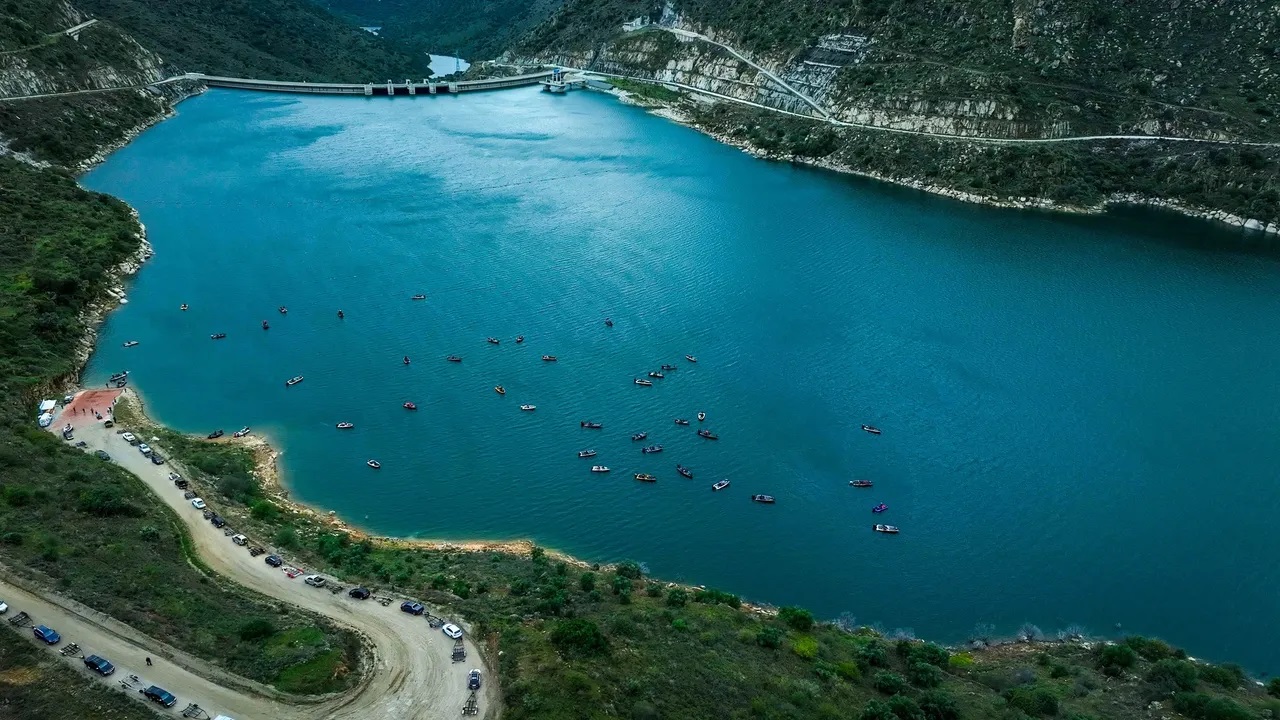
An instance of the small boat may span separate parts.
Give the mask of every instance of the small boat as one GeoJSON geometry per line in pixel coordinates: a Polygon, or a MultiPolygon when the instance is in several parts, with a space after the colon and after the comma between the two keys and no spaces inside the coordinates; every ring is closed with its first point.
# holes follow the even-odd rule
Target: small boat
{"type": "Polygon", "coordinates": [[[864,424],[860,426],[862,430],[871,434],[877,435],[881,434],[881,430],[873,426],[864,424]]]}
{"type": "Polygon", "coordinates": [[[709,430],[703,429],[697,430],[697,435],[706,439],[713,440],[718,440],[718,435],[714,434],[709,430]]]}
{"type": "Polygon", "coordinates": [[[873,482],[869,480],[854,480],[849,482],[849,486],[860,488],[868,488],[873,486],[873,482]]]}
{"type": "Polygon", "coordinates": [[[127,384],[127,379],[121,379],[114,382],[114,386],[117,388],[124,388],[127,384]]]}
{"type": "Polygon", "coordinates": [[[135,340],[130,340],[132,341],[127,341],[123,343],[123,347],[127,348],[136,346],[140,343],[135,340]]]}
{"type": "Polygon", "coordinates": [[[772,504],[776,502],[775,498],[771,495],[759,494],[751,495],[751,501],[766,504],[772,504]]]}
{"type": "Polygon", "coordinates": [[[506,392],[504,387],[500,385],[494,387],[494,389],[497,394],[501,395],[505,395],[506,392]]]}
{"type": "Polygon", "coordinates": [[[654,475],[645,473],[636,473],[634,476],[635,480],[645,482],[656,482],[656,478],[654,475]]]}
{"type": "Polygon", "coordinates": [[[606,466],[599,465],[595,465],[590,469],[594,473],[606,473],[610,472],[610,468],[606,466]]]}
{"type": "Polygon", "coordinates": [[[610,318],[606,318],[604,322],[607,327],[613,327],[614,323],[613,322],[610,318]]]}
{"type": "Polygon", "coordinates": [[[700,410],[697,414],[697,418],[699,422],[705,421],[706,415],[706,413],[700,410]]]}
{"type": "Polygon", "coordinates": [[[642,441],[648,437],[648,432],[640,432],[632,435],[632,441],[642,441]]]}
{"type": "Polygon", "coordinates": [[[267,321],[265,320],[261,321],[261,326],[263,330],[268,330],[270,327],[267,321]]]}
{"type": "Polygon", "coordinates": [[[212,340],[218,340],[227,338],[225,333],[217,333],[210,336],[212,340]]]}
{"type": "Polygon", "coordinates": [[[653,445],[642,448],[642,453],[648,454],[662,452],[664,446],[660,445],[653,445]]]}
{"type": "Polygon", "coordinates": [[[589,458],[597,456],[597,451],[593,449],[586,449],[578,452],[578,458],[589,458]]]}
{"type": "Polygon", "coordinates": [[[402,405],[403,408],[409,410],[417,410],[416,404],[410,401],[411,402],[404,402],[402,405]]]}
{"type": "Polygon", "coordinates": [[[488,343],[496,345],[500,344],[500,340],[496,338],[492,337],[489,337],[485,339],[488,343]]]}
{"type": "Polygon", "coordinates": [[[305,380],[303,376],[296,376],[286,381],[286,386],[293,386],[305,380]]]}
{"type": "Polygon", "coordinates": [[[520,411],[532,411],[536,410],[536,406],[531,404],[520,405],[520,411]]]}
{"type": "Polygon", "coordinates": [[[426,299],[426,295],[424,294],[416,294],[411,297],[411,300],[424,300],[426,299]]]}
{"type": "Polygon", "coordinates": [[[366,461],[366,463],[370,468],[377,469],[381,467],[380,462],[375,460],[371,459],[366,461]]]}
{"type": "Polygon", "coordinates": [[[340,422],[336,424],[337,429],[350,429],[354,428],[354,424],[350,422],[340,422]]]}
{"type": "Polygon", "coordinates": [[[233,434],[233,438],[241,438],[246,436],[250,434],[250,430],[249,426],[245,426],[240,430],[234,433],[233,434]]]}
{"type": "Polygon", "coordinates": [[[219,429],[207,435],[207,439],[211,440],[221,438],[224,434],[224,430],[219,429]]]}
{"type": "Polygon", "coordinates": [[[543,355],[542,360],[546,362],[557,362],[557,357],[553,355],[543,355]]]}
{"type": "Polygon", "coordinates": [[[580,427],[590,429],[602,429],[603,425],[599,423],[588,421],[580,421],[580,427]]]}
{"type": "Polygon", "coordinates": [[[717,491],[722,490],[726,488],[730,485],[730,482],[727,478],[716,483],[712,487],[712,491],[717,491]]]}
{"type": "Polygon", "coordinates": [[[652,381],[647,380],[638,378],[634,378],[634,384],[642,386],[651,386],[653,385],[652,381]]]}
{"type": "Polygon", "coordinates": [[[661,364],[661,371],[667,371],[676,370],[677,366],[670,364],[661,364]]]}
{"type": "Polygon", "coordinates": [[[280,306],[277,311],[281,314],[287,314],[288,310],[286,306],[280,306]]]}
{"type": "Polygon", "coordinates": [[[127,371],[123,371],[125,372],[116,373],[110,376],[109,381],[112,382],[117,382],[126,379],[130,373],[127,371]]]}
{"type": "Polygon", "coordinates": [[[874,531],[889,534],[896,534],[900,532],[899,528],[891,525],[876,524],[872,526],[874,531]]]}
{"type": "Polygon", "coordinates": [[[450,355],[446,357],[446,361],[453,362],[461,362],[463,357],[455,355],[450,355]]]}
{"type": "Polygon", "coordinates": [[[409,365],[411,361],[409,357],[408,356],[404,356],[402,361],[404,365],[409,365]]]}
{"type": "Polygon", "coordinates": [[[344,319],[345,317],[345,313],[341,310],[337,310],[337,315],[338,319],[344,319]]]}
{"type": "Polygon", "coordinates": [[[698,361],[696,357],[691,355],[685,355],[685,359],[689,362],[693,363],[697,363],[698,361]]]}
{"type": "Polygon", "coordinates": [[[180,305],[180,310],[183,311],[187,311],[189,307],[186,303],[180,305]]]}
{"type": "Polygon", "coordinates": [[[678,473],[684,477],[688,479],[693,479],[693,474],[691,470],[680,464],[677,464],[676,468],[678,473]]]}
{"type": "Polygon", "coordinates": [[[687,426],[691,423],[686,419],[678,418],[674,420],[675,425],[687,426]]]}
{"type": "Polygon", "coordinates": [[[888,504],[881,503],[872,508],[872,513],[882,513],[888,509],[888,504]]]}
{"type": "Polygon", "coordinates": [[[665,376],[660,372],[652,371],[648,373],[648,377],[659,379],[663,379],[665,376]]]}
{"type": "Polygon", "coordinates": [[[523,343],[525,339],[523,335],[522,335],[515,337],[515,342],[518,344],[523,343]]]}

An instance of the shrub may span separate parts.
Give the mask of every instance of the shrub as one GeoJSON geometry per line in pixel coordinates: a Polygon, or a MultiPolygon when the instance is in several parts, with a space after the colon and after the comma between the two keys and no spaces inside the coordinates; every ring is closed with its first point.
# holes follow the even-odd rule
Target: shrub
{"type": "Polygon", "coordinates": [[[883,642],[873,639],[857,651],[855,656],[859,663],[868,667],[888,667],[888,654],[887,649],[883,642]]]}
{"type": "Polygon", "coordinates": [[[671,607],[683,607],[687,602],[688,598],[688,594],[685,590],[678,588],[673,588],[668,593],[666,600],[666,604],[671,607]]]}
{"type": "Polygon", "coordinates": [[[589,571],[582,573],[579,583],[581,590],[588,593],[595,589],[595,574],[589,571]]]}
{"type": "Polygon", "coordinates": [[[608,645],[607,639],[594,622],[579,618],[557,622],[550,635],[551,643],[563,654],[573,654],[594,655],[601,654],[607,651],[608,645]]]}
{"type": "Polygon", "coordinates": [[[1192,690],[1196,687],[1198,676],[1196,667],[1190,662],[1168,658],[1157,661],[1148,672],[1145,679],[1152,684],[1169,691],[1185,690],[1192,690]]]}
{"type": "Polygon", "coordinates": [[[1267,692],[1274,697],[1280,698],[1280,676],[1272,679],[1266,684],[1267,692]]]}
{"type": "Polygon", "coordinates": [[[791,650],[798,656],[805,659],[813,659],[818,653],[819,646],[817,641],[810,635],[802,635],[795,638],[792,642],[791,650]]]}
{"type": "Polygon", "coordinates": [[[1113,677],[1118,677],[1127,669],[1132,668],[1137,660],[1137,653],[1127,645],[1105,645],[1099,650],[1097,661],[1104,674],[1113,677]]]}
{"type": "Polygon", "coordinates": [[[637,563],[630,561],[626,561],[617,566],[616,571],[617,575],[627,578],[634,579],[640,579],[643,575],[641,568],[637,563]]]}
{"type": "Polygon", "coordinates": [[[251,641],[263,640],[275,634],[276,630],[273,624],[268,619],[257,618],[245,622],[240,628],[238,634],[242,640],[251,641]]]}
{"type": "Polygon", "coordinates": [[[695,602],[707,604],[723,604],[735,608],[740,607],[741,603],[740,598],[736,595],[712,589],[699,589],[694,592],[693,598],[695,602]]]}
{"type": "Polygon", "coordinates": [[[529,580],[521,578],[513,582],[510,586],[509,593],[514,596],[521,596],[525,595],[531,590],[532,586],[531,582],[529,580]]]}
{"type": "Polygon", "coordinates": [[[907,658],[912,661],[923,662],[940,668],[944,667],[948,664],[950,657],[950,653],[945,649],[931,643],[912,643],[907,653],[907,658]]]}
{"type": "Polygon", "coordinates": [[[1173,706],[1176,711],[1186,716],[1200,720],[1254,720],[1254,714],[1238,703],[1226,697],[1214,697],[1202,693],[1182,692],[1174,695],[1173,706]]]}
{"type": "Polygon", "coordinates": [[[836,674],[848,681],[858,681],[861,677],[861,672],[856,662],[849,661],[841,661],[836,666],[836,674]]]}
{"type": "Polygon", "coordinates": [[[687,630],[688,626],[686,620],[682,618],[677,618],[672,621],[671,625],[674,630],[681,631],[687,630]]]}
{"type": "Polygon", "coordinates": [[[895,717],[901,720],[925,720],[925,716],[921,708],[916,701],[909,697],[904,695],[895,695],[889,699],[887,704],[895,717]]]}
{"type": "Polygon", "coordinates": [[[886,695],[891,695],[903,693],[907,691],[907,683],[901,676],[895,673],[887,671],[880,671],[875,674],[872,680],[873,687],[878,691],[886,695]]]}
{"type": "Polygon", "coordinates": [[[1124,644],[1130,647],[1142,657],[1147,660],[1154,662],[1174,656],[1174,649],[1162,640],[1137,636],[1131,636],[1124,639],[1124,644]]]}
{"type": "Polygon", "coordinates": [[[781,646],[782,640],[782,633],[778,628],[768,625],[761,628],[756,635],[756,642],[760,645],[767,648],[775,649],[781,646]]]}
{"type": "Polygon", "coordinates": [[[533,546],[530,553],[530,558],[532,562],[542,564],[547,562],[545,549],[537,546],[533,546]]]}
{"type": "Polygon", "coordinates": [[[438,573],[432,577],[430,583],[430,587],[435,590],[442,590],[449,586],[448,578],[442,573],[438,573]]]}
{"type": "Polygon", "coordinates": [[[907,676],[912,685],[922,688],[931,688],[939,686],[943,679],[943,673],[937,666],[917,660],[910,663],[907,670],[907,676]]]}
{"type": "Polygon", "coordinates": [[[948,663],[949,667],[955,670],[966,670],[974,665],[975,662],[972,654],[968,652],[961,652],[950,656],[948,663]]]}
{"type": "Polygon", "coordinates": [[[921,695],[919,701],[921,711],[927,720],[959,720],[959,711],[955,702],[951,695],[941,690],[932,690],[921,695]]]}
{"type": "Polygon", "coordinates": [[[255,520],[268,521],[275,519],[279,513],[276,507],[268,501],[262,500],[258,500],[251,505],[251,515],[255,520]]]}
{"type": "Polygon", "coordinates": [[[284,549],[297,549],[300,544],[299,537],[296,530],[291,526],[286,525],[280,528],[276,533],[274,537],[275,544],[284,549]]]}
{"type": "Polygon", "coordinates": [[[632,580],[625,576],[620,574],[614,576],[612,583],[612,590],[615,595],[619,595],[625,592],[629,594],[632,588],[632,580]]]}
{"type": "Polygon", "coordinates": [[[1217,685],[1226,689],[1234,689],[1244,684],[1245,678],[1243,670],[1238,665],[1229,664],[1220,666],[1207,665],[1199,668],[1200,678],[1206,682],[1217,685]]]}
{"type": "Polygon", "coordinates": [[[117,487],[110,485],[96,485],[80,491],[79,496],[78,510],[101,517],[126,517],[137,516],[141,514],[141,510],[130,503],[124,498],[123,494],[117,487]]]}
{"type": "Polygon", "coordinates": [[[1037,716],[1049,716],[1057,714],[1059,707],[1058,697],[1046,688],[1038,686],[1031,687],[1018,687],[1007,690],[1004,695],[1009,705],[1030,715],[1037,716]]]}
{"type": "Polygon", "coordinates": [[[814,619],[811,613],[807,610],[795,607],[784,607],[779,610],[778,617],[781,621],[793,629],[800,631],[808,631],[814,626],[814,619]]]}
{"type": "Polygon", "coordinates": [[[645,588],[645,593],[648,597],[657,598],[661,596],[662,592],[662,587],[656,583],[648,583],[645,588]]]}
{"type": "Polygon", "coordinates": [[[885,702],[877,699],[873,699],[868,701],[860,716],[860,720],[898,720],[892,708],[885,702]]]}
{"type": "Polygon", "coordinates": [[[470,597],[471,591],[470,584],[462,580],[455,580],[451,590],[452,594],[462,599],[466,599],[470,597]]]}
{"type": "Polygon", "coordinates": [[[12,531],[0,535],[0,543],[16,546],[23,543],[24,538],[23,533],[12,531]]]}

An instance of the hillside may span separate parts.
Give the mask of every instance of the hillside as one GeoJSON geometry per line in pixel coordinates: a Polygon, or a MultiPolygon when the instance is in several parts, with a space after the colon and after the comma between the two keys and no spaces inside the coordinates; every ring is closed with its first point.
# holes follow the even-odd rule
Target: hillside
{"type": "Polygon", "coordinates": [[[1163,135],[1191,138],[1272,142],[1280,140],[1280,23],[1270,2],[1249,0],[1224,5],[1213,0],[1102,2],[955,0],[795,0],[790,2],[679,0],[663,5],[635,0],[572,0],[516,44],[521,57],[696,88],[730,98],[809,116],[819,115],[802,94],[836,123],[801,125],[727,103],[708,116],[704,104],[687,110],[696,124],[776,157],[798,156],[855,171],[997,199],[1027,195],[1087,207],[1126,193],[1169,200],[1186,206],[1280,223],[1279,166],[1276,149],[1132,142],[990,148],[960,138],[1054,139],[1098,135],[1163,135]],[[895,153],[928,153],[929,168],[899,167],[881,145],[892,145],[895,153]],[[842,128],[840,123],[947,137],[946,143],[842,128]],[[1066,179],[1041,168],[1040,158],[1048,153],[1073,171],[1066,179]],[[641,16],[655,24],[624,34],[622,23],[641,16]],[[1030,173],[1008,186],[1006,166],[1030,173]],[[756,143],[752,139],[784,135],[792,141],[756,143]],[[1239,192],[1222,196],[1223,183],[1239,192]],[[810,152],[790,153],[797,144],[810,152]]]}

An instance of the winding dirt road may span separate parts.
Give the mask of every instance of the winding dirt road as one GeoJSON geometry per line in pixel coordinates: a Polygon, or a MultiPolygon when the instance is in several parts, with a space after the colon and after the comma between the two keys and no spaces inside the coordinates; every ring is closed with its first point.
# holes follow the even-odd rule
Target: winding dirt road
{"type": "MultiPolygon", "coordinates": [[[[134,690],[155,683],[177,696],[179,702],[165,713],[177,718],[188,703],[196,703],[212,717],[222,713],[238,720],[301,720],[311,718],[389,718],[410,719],[460,718],[468,697],[467,674],[471,668],[484,668],[478,647],[466,636],[467,661],[455,663],[450,660],[454,642],[421,618],[399,611],[400,597],[386,608],[373,600],[357,601],[342,593],[313,588],[254,557],[205,520],[168,478],[171,465],[156,466],[112,430],[96,425],[76,428],[76,439],[87,442],[86,451],[105,450],[116,463],[138,476],[188,525],[200,558],[219,574],[263,594],[318,613],[365,636],[375,656],[365,669],[365,682],[348,693],[308,702],[229,674],[75,602],[42,593],[0,579],[0,597],[10,604],[9,618],[24,610],[39,624],[46,624],[61,632],[63,643],[77,642],[83,654],[99,654],[118,666],[115,674],[99,681],[115,686],[137,674],[140,682],[134,690]],[[156,662],[151,668],[144,665],[148,655],[156,662]]],[[[498,716],[498,691],[492,673],[484,672],[484,682],[478,698],[480,710],[487,719],[498,716]]],[[[93,678],[77,656],[66,661],[93,678]]],[[[60,428],[65,420],[59,419],[50,428],[60,428]]],[[[36,643],[27,629],[22,633],[36,643]]]]}

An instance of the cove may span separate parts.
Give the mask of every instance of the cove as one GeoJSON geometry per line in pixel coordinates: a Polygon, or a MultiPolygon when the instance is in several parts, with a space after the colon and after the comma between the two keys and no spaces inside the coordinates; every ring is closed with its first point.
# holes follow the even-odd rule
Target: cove
{"type": "Polygon", "coordinates": [[[760,602],[795,604],[944,641],[962,641],[978,622],[1012,633],[1021,623],[1159,635],[1199,656],[1279,671],[1272,632],[1280,570],[1275,561],[1280,412],[1280,262],[1214,225],[1137,210],[1089,218],[982,208],[853,178],[763,161],[595,92],[553,96],[525,89],[440,98],[299,98],[215,90],[193,99],[82,180],[137,207],[156,252],[103,328],[85,382],[128,368],[157,420],[195,434],[250,425],[284,449],[283,470],[294,496],[378,534],[457,539],[526,537],[591,561],[639,560],[657,577],[718,587],[760,602]],[[679,366],[649,388],[632,382],[664,362],[679,366]],[[694,436],[700,410],[719,441],[694,436]],[[897,537],[870,532],[875,521],[901,526],[897,537]],[[753,492],[777,496],[773,507],[750,503],[753,492]],[[636,471],[658,475],[656,484],[634,482],[636,471]],[[856,477],[875,481],[871,490],[848,487],[856,477]]]}

